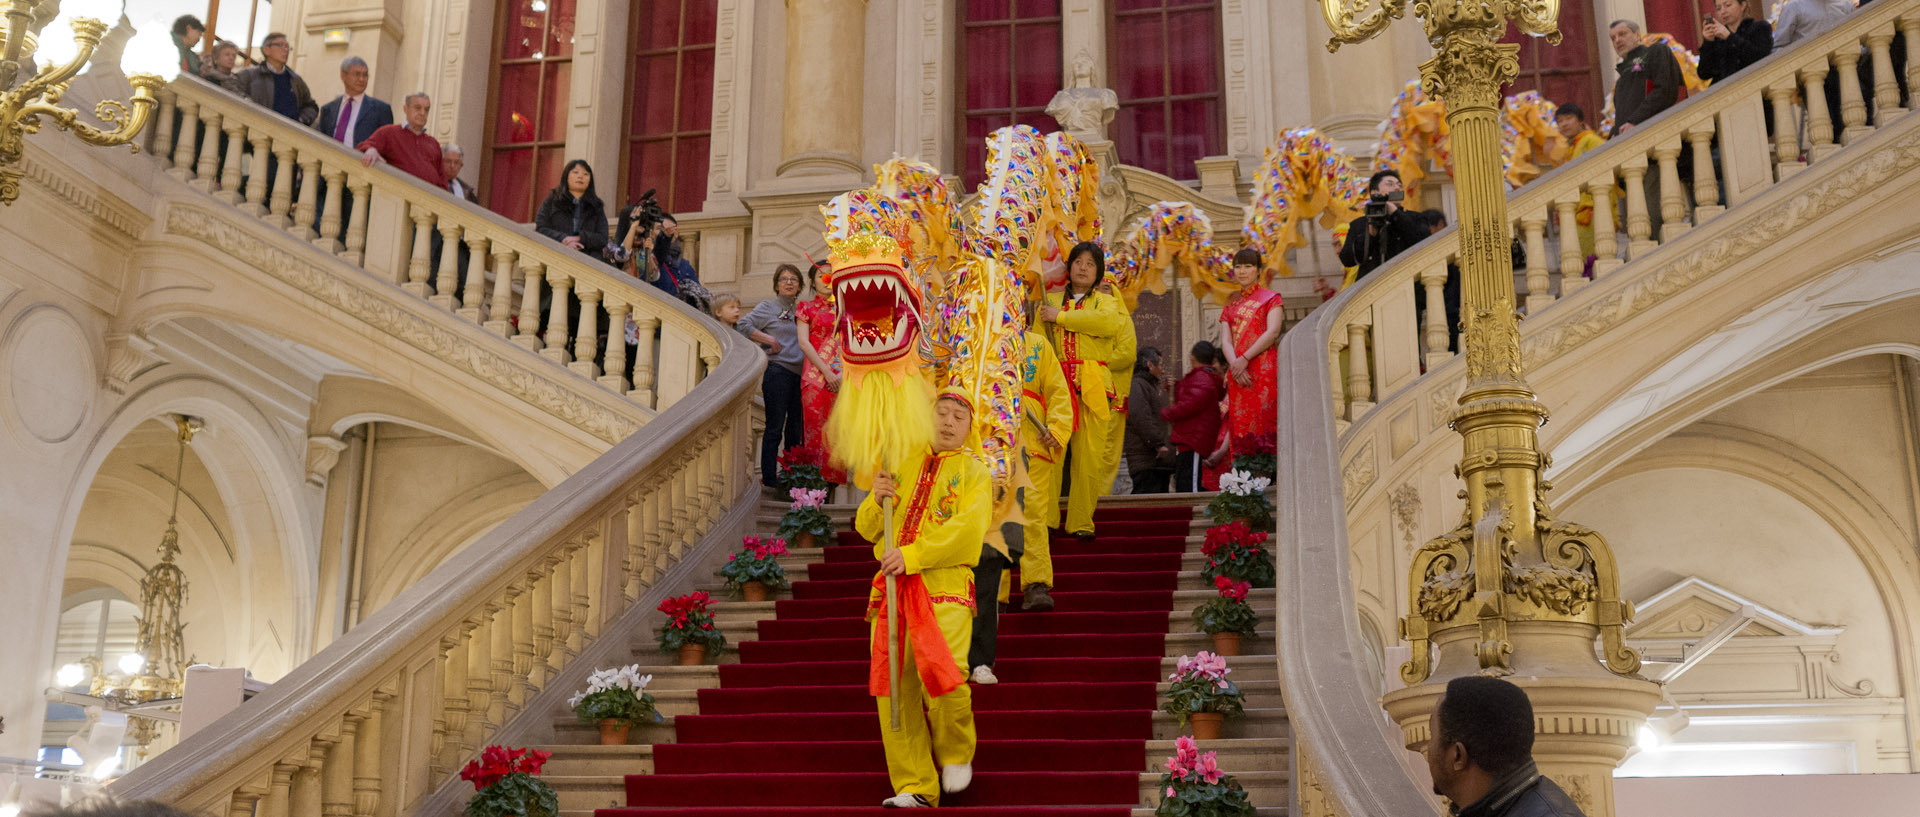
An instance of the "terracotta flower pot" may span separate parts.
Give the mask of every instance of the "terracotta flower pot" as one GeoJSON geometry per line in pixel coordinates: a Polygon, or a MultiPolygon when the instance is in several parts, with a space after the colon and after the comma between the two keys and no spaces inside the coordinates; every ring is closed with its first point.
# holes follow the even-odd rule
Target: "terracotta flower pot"
{"type": "Polygon", "coordinates": [[[1214,740],[1220,737],[1225,716],[1221,713],[1199,712],[1188,715],[1194,738],[1198,740],[1214,740]]]}
{"type": "Polygon", "coordinates": [[[678,664],[684,666],[704,665],[707,651],[707,645],[703,643],[690,643],[681,645],[678,655],[678,664]]]}
{"type": "Polygon", "coordinates": [[[816,535],[810,532],[799,532],[794,538],[794,548],[811,548],[816,546],[816,535]]]}
{"type": "Polygon", "coordinates": [[[600,720],[598,724],[601,745],[626,745],[632,725],[630,721],[609,718],[600,720]]]}
{"type": "Polygon", "coordinates": [[[767,600],[769,596],[769,590],[766,584],[756,581],[742,582],[741,588],[744,600],[748,602],[762,602],[767,600]]]}
{"type": "Polygon", "coordinates": [[[1215,654],[1222,656],[1241,656],[1242,633],[1220,632],[1211,635],[1215,654]]]}

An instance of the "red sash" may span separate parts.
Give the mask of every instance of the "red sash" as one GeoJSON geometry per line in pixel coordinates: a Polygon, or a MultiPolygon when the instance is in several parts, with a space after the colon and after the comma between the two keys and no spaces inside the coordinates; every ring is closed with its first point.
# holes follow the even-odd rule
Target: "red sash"
{"type": "MultiPolygon", "coordinates": [[[[923,685],[933,698],[946,694],[965,682],[965,675],[956,665],[934,613],[933,601],[920,575],[897,576],[896,584],[903,627],[894,629],[898,646],[904,649],[910,638],[917,670],[923,685]]],[[[889,653],[896,646],[882,636],[887,630],[887,613],[884,601],[885,576],[877,573],[871,586],[880,595],[880,602],[872,612],[876,626],[872,640],[869,679],[870,693],[876,697],[886,697],[890,690],[889,653]]],[[[925,461],[904,517],[896,546],[910,545],[916,538],[943,458],[943,453],[934,453],[925,461]]]]}

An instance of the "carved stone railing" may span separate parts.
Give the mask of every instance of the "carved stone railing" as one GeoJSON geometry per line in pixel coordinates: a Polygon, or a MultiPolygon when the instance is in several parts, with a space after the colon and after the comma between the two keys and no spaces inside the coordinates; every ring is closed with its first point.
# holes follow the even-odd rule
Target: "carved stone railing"
{"type": "Polygon", "coordinates": [[[697,564],[681,557],[730,538],[747,522],[758,487],[749,474],[750,427],[761,359],[744,339],[728,334],[718,339],[723,353],[717,369],[675,407],[525,508],[238,710],[115,782],[111,791],[121,797],[159,799],[197,814],[257,814],[263,817],[384,817],[457,811],[457,770],[504,730],[525,731],[527,719],[544,720],[610,647],[625,650],[625,638],[675,585],[692,581],[697,564]]]}
{"type": "Polygon", "coordinates": [[[696,314],[671,301],[650,296],[652,288],[604,264],[388,166],[363,168],[358,154],[312,130],[196,78],[181,77],[164,90],[147,148],[172,176],[363,271],[374,280],[394,285],[392,295],[415,298],[518,346],[644,409],[663,410],[685,396],[719,360],[720,344],[696,314]],[[629,317],[637,327],[637,345],[631,350],[622,340],[629,317]]]}
{"type": "MultiPolygon", "coordinates": [[[[1772,298],[1829,274],[1834,264],[1905,237],[1886,232],[1891,217],[1872,219],[1883,235],[1834,235],[1888,204],[1871,191],[1920,180],[1920,118],[1899,107],[1888,46],[1896,35],[1920,40],[1920,0],[1879,0],[1820,37],[1773,56],[1510,195],[1515,234],[1528,246],[1528,266],[1516,271],[1523,300],[1522,346],[1531,381],[1556,416],[1550,431],[1563,435],[1608,410],[1623,393],[1673,356],[1772,298]],[[1591,282],[1581,276],[1572,215],[1582,193],[1593,194],[1598,262],[1591,282]],[[1665,235],[1651,235],[1641,179],[1660,172],[1665,235]],[[1830,122],[1822,86],[1829,71],[1841,76],[1841,123],[1830,122]],[[1612,241],[1610,197],[1627,195],[1627,240],[1612,241]],[[1691,209],[1680,195],[1679,151],[1694,150],[1691,209]],[[1562,226],[1564,251],[1547,258],[1544,226],[1550,218],[1562,226]],[[1855,65],[1873,63],[1874,87],[1862,88],[1855,65]],[[1774,139],[1768,139],[1765,110],[1773,110],[1774,139]],[[1804,146],[1796,122],[1807,120],[1804,146]],[[1650,340],[1650,323],[1665,329],[1650,340]]],[[[1426,814],[1437,809],[1397,729],[1389,728],[1375,696],[1384,683],[1360,621],[1391,624],[1406,606],[1404,573],[1378,580],[1404,563],[1403,545],[1450,526],[1458,507],[1433,491],[1461,449],[1445,425],[1464,375],[1463,361],[1449,351],[1441,291],[1455,249],[1451,230],[1408,251],[1306,318],[1282,338],[1279,469],[1290,476],[1279,496],[1277,649],[1296,742],[1296,805],[1303,817],[1426,814]],[[1415,283],[1426,289],[1427,312],[1415,313],[1415,283]],[[1413,486],[1429,487],[1424,514],[1413,486]]],[[[1920,88],[1920,64],[1908,63],[1908,87],[1920,88]]]]}

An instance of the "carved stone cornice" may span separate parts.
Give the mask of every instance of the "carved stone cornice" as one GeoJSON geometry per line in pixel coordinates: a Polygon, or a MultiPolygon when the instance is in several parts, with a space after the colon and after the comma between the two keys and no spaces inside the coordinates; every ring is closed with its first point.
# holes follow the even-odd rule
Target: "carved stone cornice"
{"type": "Polygon", "coordinates": [[[640,423],[580,394],[602,387],[535,359],[518,360],[526,354],[516,349],[494,349],[495,343],[479,343],[396,303],[399,293],[382,291],[369,279],[365,283],[329,273],[318,265],[275,246],[212,211],[178,202],[169,205],[164,232],[200,241],[433,357],[610,444],[617,442],[639,429],[640,423]]]}
{"type": "Polygon", "coordinates": [[[90,190],[94,185],[82,183],[79,179],[85,178],[71,168],[61,165],[57,166],[38,160],[29,152],[20,162],[25,172],[25,181],[52,194],[57,199],[91,220],[105,225],[123,236],[130,242],[138,239],[147,226],[148,220],[145,215],[121,202],[97,195],[90,190]]]}

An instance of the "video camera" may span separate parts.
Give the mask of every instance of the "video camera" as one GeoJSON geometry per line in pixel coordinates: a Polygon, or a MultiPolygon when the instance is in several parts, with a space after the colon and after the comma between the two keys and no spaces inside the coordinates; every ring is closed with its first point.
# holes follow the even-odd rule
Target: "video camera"
{"type": "Polygon", "coordinates": [[[1364,215],[1371,218],[1378,218],[1386,216],[1389,211],[1388,202],[1399,203],[1405,200],[1403,191],[1396,190],[1388,193],[1374,193],[1370,195],[1368,200],[1364,207],[1364,215]]]}
{"type": "Polygon", "coordinates": [[[630,229],[640,229],[643,235],[650,233],[665,215],[656,198],[657,189],[647,189],[638,200],[623,207],[619,214],[614,243],[618,245],[624,243],[630,229]]]}

